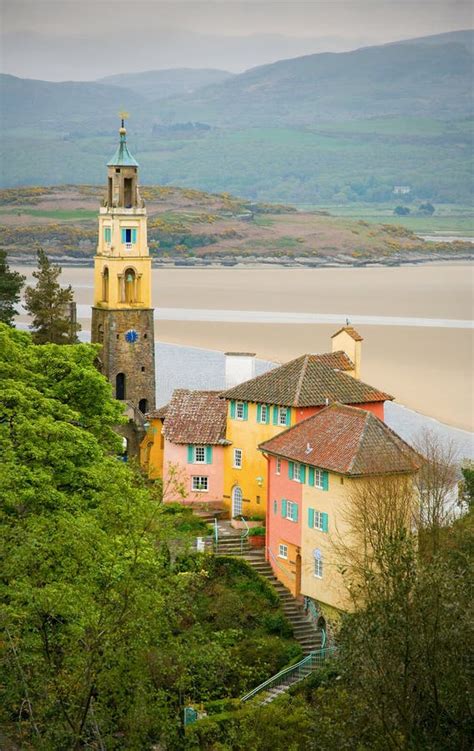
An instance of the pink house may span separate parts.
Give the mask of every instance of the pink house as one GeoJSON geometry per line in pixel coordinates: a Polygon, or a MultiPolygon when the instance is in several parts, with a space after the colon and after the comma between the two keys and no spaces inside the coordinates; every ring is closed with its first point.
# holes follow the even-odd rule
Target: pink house
{"type": "Polygon", "coordinates": [[[226,439],[226,404],[217,391],[197,391],[178,389],[173,392],[172,398],[167,408],[163,431],[164,442],[163,453],[163,494],[165,502],[178,501],[188,503],[203,503],[222,502],[224,482],[224,469],[223,456],[226,439]]]}
{"type": "Polygon", "coordinates": [[[289,470],[288,460],[268,454],[268,499],[266,515],[266,545],[270,563],[280,581],[296,596],[301,592],[301,541],[302,497],[303,483],[294,481],[293,474],[289,470]]]}

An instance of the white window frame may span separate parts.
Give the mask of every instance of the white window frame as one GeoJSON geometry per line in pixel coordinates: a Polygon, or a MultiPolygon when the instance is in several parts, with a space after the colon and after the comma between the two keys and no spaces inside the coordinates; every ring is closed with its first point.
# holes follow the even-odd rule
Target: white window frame
{"type": "Polygon", "coordinates": [[[319,489],[324,489],[323,482],[323,471],[315,468],[314,471],[314,486],[319,489]]]}
{"type": "Polygon", "coordinates": [[[281,426],[287,426],[287,420],[288,408],[286,407],[279,407],[278,410],[278,425],[281,426]],[[282,421],[282,417],[283,415],[283,419],[282,421]]]}
{"type": "Polygon", "coordinates": [[[323,513],[319,511],[315,510],[314,511],[314,528],[320,531],[324,531],[323,528],[323,513]]]}
{"type": "Polygon", "coordinates": [[[241,469],[242,467],[243,453],[242,449],[238,448],[234,448],[236,449],[233,449],[233,468],[236,468],[241,469]]]}
{"type": "Polygon", "coordinates": [[[192,463],[199,464],[206,464],[206,447],[203,445],[198,445],[194,446],[194,462],[192,463]],[[202,455],[203,457],[202,459],[198,459],[198,451],[202,451],[202,455]]]}
{"type": "Polygon", "coordinates": [[[301,483],[301,464],[296,462],[294,463],[293,472],[293,480],[296,482],[301,483]]]}
{"type": "Polygon", "coordinates": [[[288,560],[288,546],[284,544],[279,544],[279,548],[278,557],[284,559],[284,560],[288,560]]]}
{"type": "Polygon", "coordinates": [[[260,410],[260,423],[265,424],[267,423],[268,415],[268,405],[264,404],[262,404],[260,410]]]}
{"type": "Polygon", "coordinates": [[[280,475],[281,473],[281,460],[282,459],[278,458],[276,460],[276,469],[275,471],[276,475],[280,475]]]}
{"type": "Polygon", "coordinates": [[[192,492],[208,492],[209,488],[209,480],[208,476],[192,476],[192,492]],[[205,487],[199,487],[199,486],[205,484],[205,487]]]}
{"type": "Polygon", "coordinates": [[[235,414],[237,420],[244,420],[244,416],[245,412],[244,402],[236,402],[236,410],[235,414]],[[238,413],[241,412],[241,414],[238,413]]]}
{"type": "Polygon", "coordinates": [[[292,521],[294,521],[292,511],[294,506],[298,507],[297,503],[291,501],[287,501],[286,515],[286,519],[292,521]]]}
{"type": "Polygon", "coordinates": [[[314,558],[314,576],[317,578],[322,579],[323,577],[323,560],[322,556],[319,558],[314,558]]]}

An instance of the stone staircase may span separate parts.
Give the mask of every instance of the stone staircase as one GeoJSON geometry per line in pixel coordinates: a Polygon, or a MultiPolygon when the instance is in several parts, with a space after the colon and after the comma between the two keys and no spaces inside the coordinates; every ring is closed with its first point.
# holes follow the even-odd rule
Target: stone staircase
{"type": "Polygon", "coordinates": [[[321,631],[315,627],[309,619],[300,603],[295,599],[291,593],[275,576],[270,564],[266,561],[263,549],[251,548],[247,538],[241,539],[240,533],[219,536],[217,555],[229,555],[242,556],[259,574],[267,579],[279,596],[283,611],[292,627],[294,637],[300,644],[305,655],[322,647],[322,638],[321,631]]]}

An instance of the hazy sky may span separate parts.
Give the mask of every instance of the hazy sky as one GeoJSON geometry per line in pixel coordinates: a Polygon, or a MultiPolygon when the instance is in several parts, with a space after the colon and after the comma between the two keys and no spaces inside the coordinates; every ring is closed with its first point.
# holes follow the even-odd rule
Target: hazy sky
{"type": "Polygon", "coordinates": [[[167,67],[218,67],[236,71],[284,57],[323,51],[339,51],[364,45],[473,27],[473,4],[465,0],[295,0],[215,0],[209,3],[198,0],[147,0],[1,0],[3,46],[0,62],[2,71],[22,76],[54,80],[75,79],[91,79],[112,73],[167,67]]]}

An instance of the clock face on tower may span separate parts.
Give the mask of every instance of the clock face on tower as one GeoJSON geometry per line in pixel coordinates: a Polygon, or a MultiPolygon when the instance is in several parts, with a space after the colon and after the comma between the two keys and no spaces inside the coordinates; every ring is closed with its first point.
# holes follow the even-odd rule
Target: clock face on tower
{"type": "Polygon", "coordinates": [[[138,339],[138,332],[133,329],[129,329],[125,334],[125,338],[128,343],[134,344],[138,339]]]}

